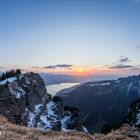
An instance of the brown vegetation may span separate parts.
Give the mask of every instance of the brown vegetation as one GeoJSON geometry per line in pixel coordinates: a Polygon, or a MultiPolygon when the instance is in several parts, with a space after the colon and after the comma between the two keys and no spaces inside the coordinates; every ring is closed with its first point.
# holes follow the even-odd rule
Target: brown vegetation
{"type": "Polygon", "coordinates": [[[100,134],[96,134],[92,135],[79,132],[71,131],[73,132],[63,132],[47,131],[43,131],[35,129],[25,127],[12,124],[7,121],[4,117],[0,116],[0,140],[139,140],[140,138],[140,131],[137,129],[133,129],[129,127],[126,125],[115,131],[113,131],[110,133],[106,135],[100,134]]]}

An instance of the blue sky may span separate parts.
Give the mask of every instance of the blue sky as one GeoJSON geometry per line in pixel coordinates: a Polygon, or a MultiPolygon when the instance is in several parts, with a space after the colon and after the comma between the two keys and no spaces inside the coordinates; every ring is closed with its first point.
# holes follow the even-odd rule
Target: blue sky
{"type": "MultiPolygon", "coordinates": [[[[140,48],[140,0],[0,0],[0,65],[5,67],[14,65],[19,66],[31,66],[43,67],[66,64],[81,69],[87,68],[91,70],[95,68],[97,70],[106,67],[110,69],[121,69],[132,68],[139,72],[140,48]],[[121,58],[128,58],[130,61],[120,62],[121,58]],[[133,67],[126,67],[131,66],[133,67]]],[[[62,67],[57,68],[58,72],[62,67]]],[[[68,68],[67,66],[62,68],[68,68]]]]}

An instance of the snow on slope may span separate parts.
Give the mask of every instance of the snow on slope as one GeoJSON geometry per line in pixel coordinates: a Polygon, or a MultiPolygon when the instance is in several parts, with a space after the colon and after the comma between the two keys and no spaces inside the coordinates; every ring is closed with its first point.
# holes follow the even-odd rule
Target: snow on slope
{"type": "Polygon", "coordinates": [[[11,93],[11,94],[15,95],[17,99],[20,99],[22,95],[23,96],[25,93],[25,91],[20,87],[16,81],[14,82],[13,82],[9,84],[8,85],[9,89],[11,93]]]}
{"type": "MultiPolygon", "coordinates": [[[[30,73],[28,73],[24,74],[24,75],[7,79],[9,82],[4,86],[2,86],[2,91],[1,97],[2,95],[2,100],[4,103],[8,103],[8,107],[3,105],[2,110],[6,110],[2,112],[5,116],[5,112],[8,112],[8,116],[11,120],[12,117],[12,122],[13,122],[20,125],[24,125],[29,127],[36,128],[44,130],[44,129],[48,130],[63,131],[76,130],[80,131],[84,131],[85,130],[81,122],[80,120],[79,122],[80,116],[75,115],[77,112],[77,110],[65,110],[64,108],[63,101],[58,99],[56,100],[50,96],[47,92],[44,84],[43,81],[38,74],[30,73]],[[7,110],[4,109],[6,108],[7,110]]],[[[6,81],[2,81],[3,83],[1,84],[5,84],[6,81]]]]}
{"type": "Polygon", "coordinates": [[[4,80],[0,81],[0,85],[2,85],[6,84],[7,80],[8,82],[12,82],[16,80],[18,78],[14,77],[10,77],[12,78],[8,78],[4,80]]]}
{"type": "MultiPolygon", "coordinates": [[[[68,113],[65,115],[63,113],[63,116],[59,118],[58,117],[55,112],[56,110],[57,105],[53,102],[52,101],[48,102],[43,108],[43,104],[36,105],[35,107],[35,111],[33,112],[29,110],[27,110],[29,115],[28,116],[28,125],[29,127],[33,127],[37,126],[37,128],[44,129],[52,129],[53,125],[57,123],[60,124],[61,128],[61,131],[69,131],[71,130],[67,129],[67,125],[71,120],[71,116],[72,116],[70,112],[66,112],[68,113]],[[41,111],[41,110],[43,110],[42,114],[41,111]],[[35,120],[38,119],[38,121],[35,120]]],[[[85,127],[83,125],[83,130],[86,130],[86,133],[87,131],[85,127]]]]}

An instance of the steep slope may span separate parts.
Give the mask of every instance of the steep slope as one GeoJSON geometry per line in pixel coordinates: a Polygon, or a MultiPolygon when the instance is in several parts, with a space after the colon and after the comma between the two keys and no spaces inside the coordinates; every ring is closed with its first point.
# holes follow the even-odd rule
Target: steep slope
{"type": "Polygon", "coordinates": [[[129,125],[131,126],[140,128],[140,99],[139,99],[135,101],[131,104],[131,105],[129,109],[128,114],[125,120],[125,123],[131,124],[129,125]]]}
{"type": "Polygon", "coordinates": [[[140,138],[140,130],[138,129],[133,128],[126,125],[122,126],[121,128],[117,130],[107,134],[108,135],[98,134],[92,135],[79,132],[75,131],[67,132],[46,131],[39,130],[37,129],[29,128],[12,124],[7,121],[6,119],[1,116],[0,117],[0,140],[16,140],[20,139],[21,140],[139,140],[140,138]]]}
{"type": "Polygon", "coordinates": [[[81,113],[82,118],[85,123],[86,124],[88,129],[91,133],[96,132],[101,132],[104,126],[108,126],[110,125],[114,127],[115,128],[119,128],[123,123],[123,121],[126,115],[130,104],[134,101],[139,98],[140,94],[140,75],[136,76],[131,76],[124,78],[120,78],[116,80],[101,81],[97,82],[92,82],[86,83],[75,89],[69,93],[62,93],[58,95],[63,99],[65,104],[75,106],[79,108],[81,113]]]}
{"type": "Polygon", "coordinates": [[[20,75],[13,80],[10,81],[0,85],[0,114],[1,114],[7,118],[11,122],[20,125],[27,126],[35,128],[52,130],[61,131],[77,130],[82,131],[86,131],[86,129],[82,124],[79,111],[76,109],[69,109],[64,108],[62,99],[57,97],[52,98],[51,95],[47,94],[47,92],[43,81],[38,74],[32,73],[25,73],[27,74],[20,75]]]}

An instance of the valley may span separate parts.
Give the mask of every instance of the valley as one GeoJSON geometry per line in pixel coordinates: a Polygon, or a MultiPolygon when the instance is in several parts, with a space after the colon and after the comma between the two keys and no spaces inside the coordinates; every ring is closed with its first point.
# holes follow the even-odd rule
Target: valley
{"type": "Polygon", "coordinates": [[[91,82],[83,84],[75,89],[67,93],[63,92],[56,94],[59,96],[64,100],[64,104],[65,104],[78,107],[81,113],[81,117],[83,121],[86,125],[89,132],[93,133],[98,132],[102,132],[104,131],[104,127],[108,126],[112,126],[113,129],[116,129],[120,127],[124,122],[126,116],[128,112],[129,107],[133,101],[137,100],[140,96],[140,75],[136,76],[132,76],[116,79],[118,80],[110,80],[95,82],[91,82]]]}

